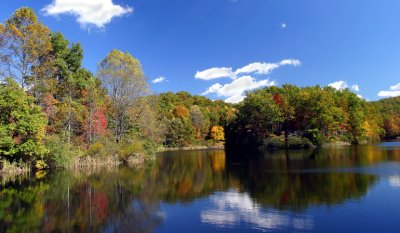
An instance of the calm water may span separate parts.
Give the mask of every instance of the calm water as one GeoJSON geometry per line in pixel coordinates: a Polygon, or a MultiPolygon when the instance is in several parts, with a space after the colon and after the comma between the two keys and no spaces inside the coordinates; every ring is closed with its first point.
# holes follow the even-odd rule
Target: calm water
{"type": "Polygon", "coordinates": [[[384,144],[331,149],[265,153],[246,160],[244,154],[227,154],[223,151],[205,151],[175,152],[160,154],[154,162],[139,169],[122,168],[117,170],[102,169],[84,172],[74,171],[63,171],[50,174],[33,174],[32,177],[11,181],[2,180],[0,187],[0,232],[154,232],[329,232],[400,232],[400,142],[389,142],[384,144]]]}

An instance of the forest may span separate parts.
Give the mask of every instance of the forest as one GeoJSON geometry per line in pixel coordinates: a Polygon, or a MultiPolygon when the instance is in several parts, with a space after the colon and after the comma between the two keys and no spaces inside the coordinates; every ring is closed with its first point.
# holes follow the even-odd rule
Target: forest
{"type": "Polygon", "coordinates": [[[193,96],[186,92],[157,94],[152,93],[139,61],[130,54],[117,50],[112,50],[99,64],[95,75],[81,65],[84,55],[81,43],[70,43],[61,32],[53,32],[39,21],[34,11],[29,8],[19,8],[4,24],[0,24],[0,57],[1,61],[0,72],[2,79],[0,87],[0,158],[2,162],[1,168],[23,167],[33,165],[37,170],[49,167],[85,166],[100,163],[109,165],[122,163],[139,162],[154,154],[158,147],[178,147],[190,145],[210,145],[224,140],[223,126],[232,114],[232,106],[220,101],[213,101],[201,96],[193,96]]]}
{"type": "Polygon", "coordinates": [[[384,138],[395,138],[400,135],[397,130],[399,123],[397,116],[399,116],[399,98],[386,99],[375,102],[367,102],[349,90],[337,90],[331,87],[324,87],[316,86],[299,88],[295,86],[286,84],[281,87],[270,87],[250,92],[241,104],[237,106],[236,118],[226,128],[227,143],[232,146],[238,145],[248,148],[309,148],[318,145],[337,143],[356,144],[380,141],[384,138]]]}
{"type": "Polygon", "coordinates": [[[43,169],[54,167],[114,165],[124,163],[139,163],[152,157],[159,148],[224,145],[228,147],[239,147],[272,149],[291,148],[310,148],[328,143],[362,143],[378,141],[384,138],[395,138],[400,135],[400,97],[367,102],[349,90],[337,90],[331,87],[298,87],[290,85],[260,89],[248,93],[243,102],[236,104],[230,104],[220,100],[213,101],[205,97],[184,92],[155,94],[151,91],[140,62],[129,53],[114,49],[103,59],[99,61],[97,70],[94,74],[82,66],[84,52],[80,43],[72,43],[60,32],[53,32],[39,21],[35,12],[29,8],[20,8],[0,26],[0,127],[0,170],[43,169]]]}

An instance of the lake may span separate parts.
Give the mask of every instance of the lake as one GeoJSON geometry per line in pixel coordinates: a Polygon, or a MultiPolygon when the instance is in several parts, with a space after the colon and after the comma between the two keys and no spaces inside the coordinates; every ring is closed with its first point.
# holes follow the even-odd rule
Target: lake
{"type": "Polygon", "coordinates": [[[0,187],[0,232],[32,233],[37,232],[196,232],[379,232],[400,232],[400,142],[387,142],[383,144],[352,146],[314,150],[276,151],[250,155],[237,152],[226,152],[222,150],[166,152],[157,155],[156,160],[139,168],[95,169],[88,171],[59,171],[46,174],[41,172],[13,180],[2,180],[0,187]]]}

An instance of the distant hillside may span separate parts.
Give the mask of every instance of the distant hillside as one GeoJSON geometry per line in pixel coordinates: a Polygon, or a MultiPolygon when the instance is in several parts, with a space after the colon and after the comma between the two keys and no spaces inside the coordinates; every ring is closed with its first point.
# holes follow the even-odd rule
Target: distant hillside
{"type": "Polygon", "coordinates": [[[394,138],[400,136],[400,97],[391,97],[393,98],[388,98],[377,101],[371,102],[371,103],[381,114],[383,122],[383,126],[386,132],[386,137],[389,138],[394,138]]]}

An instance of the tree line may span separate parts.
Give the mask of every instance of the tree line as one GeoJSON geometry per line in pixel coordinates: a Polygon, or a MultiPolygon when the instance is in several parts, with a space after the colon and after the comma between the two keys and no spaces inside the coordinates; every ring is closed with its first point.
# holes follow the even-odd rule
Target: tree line
{"type": "Polygon", "coordinates": [[[226,128],[228,146],[241,146],[253,148],[302,148],[329,143],[346,143],[357,144],[378,141],[384,138],[395,138],[400,135],[399,127],[400,105],[400,98],[393,98],[372,102],[367,102],[348,89],[344,90],[337,90],[331,87],[314,86],[301,88],[293,85],[284,85],[280,87],[269,87],[250,92],[241,104],[237,105],[236,117],[226,128]]]}
{"type": "Polygon", "coordinates": [[[298,148],[340,141],[352,143],[375,141],[385,137],[396,137],[400,135],[400,112],[399,97],[375,102],[367,102],[350,91],[317,86],[300,88],[292,85],[265,88],[248,93],[244,101],[234,105],[185,92],[152,94],[139,60],[128,53],[114,49],[100,62],[95,75],[81,65],[85,54],[80,43],[70,43],[61,32],[53,32],[40,22],[32,9],[24,7],[16,10],[12,16],[0,25],[0,116],[0,159],[4,167],[6,163],[35,164],[38,169],[54,166],[66,167],[73,162],[88,158],[97,158],[104,162],[111,158],[128,163],[132,159],[140,159],[155,152],[159,146],[176,147],[222,144],[225,140],[227,146],[239,146],[277,148],[298,148]]]}

